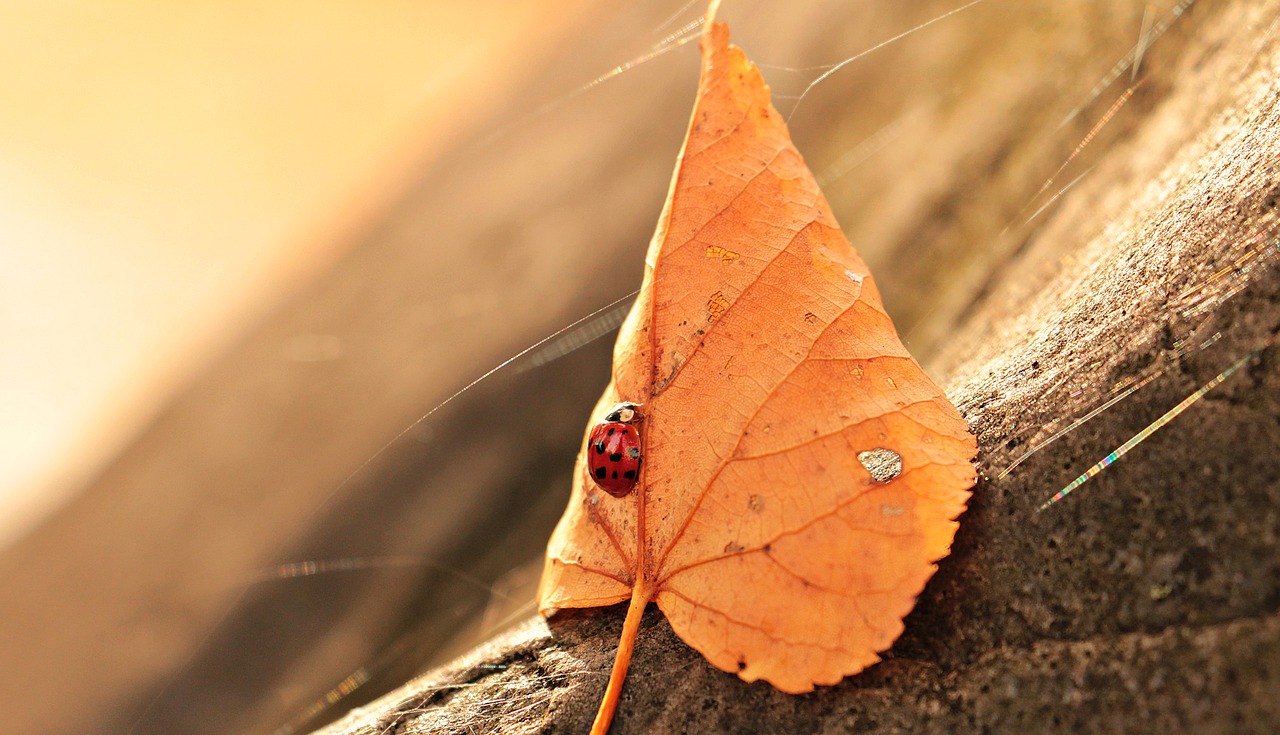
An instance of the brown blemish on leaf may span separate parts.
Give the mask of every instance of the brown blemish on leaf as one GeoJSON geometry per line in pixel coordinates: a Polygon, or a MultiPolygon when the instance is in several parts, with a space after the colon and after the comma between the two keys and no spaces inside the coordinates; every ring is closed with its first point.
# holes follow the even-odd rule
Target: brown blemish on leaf
{"type": "Polygon", "coordinates": [[[706,306],[708,322],[715,322],[731,304],[721,291],[716,291],[709,299],[706,306]]]}
{"type": "Polygon", "coordinates": [[[720,246],[715,245],[711,245],[706,248],[706,257],[711,258],[717,258],[726,264],[730,263],[739,258],[739,254],[720,246]]]}

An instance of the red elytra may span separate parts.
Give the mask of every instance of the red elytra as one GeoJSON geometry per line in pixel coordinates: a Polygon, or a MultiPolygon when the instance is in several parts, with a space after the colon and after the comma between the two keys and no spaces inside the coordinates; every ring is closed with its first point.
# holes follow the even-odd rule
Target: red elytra
{"type": "Polygon", "coordinates": [[[640,436],[633,422],[640,420],[635,404],[622,403],[607,415],[604,421],[594,426],[590,434],[587,450],[588,454],[587,466],[589,473],[595,484],[612,496],[621,498],[630,493],[638,481],[641,461],[640,436]]]}

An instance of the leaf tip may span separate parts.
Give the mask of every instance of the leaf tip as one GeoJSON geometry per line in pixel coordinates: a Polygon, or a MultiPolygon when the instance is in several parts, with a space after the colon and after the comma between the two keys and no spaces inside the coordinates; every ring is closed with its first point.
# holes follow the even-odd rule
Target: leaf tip
{"type": "Polygon", "coordinates": [[[704,18],[701,46],[704,54],[709,57],[716,51],[722,51],[729,46],[729,33],[727,23],[717,22],[716,17],[721,0],[711,0],[704,18]]]}
{"type": "Polygon", "coordinates": [[[720,5],[720,0],[710,0],[705,16],[706,27],[709,27],[714,24],[716,15],[720,5]]]}

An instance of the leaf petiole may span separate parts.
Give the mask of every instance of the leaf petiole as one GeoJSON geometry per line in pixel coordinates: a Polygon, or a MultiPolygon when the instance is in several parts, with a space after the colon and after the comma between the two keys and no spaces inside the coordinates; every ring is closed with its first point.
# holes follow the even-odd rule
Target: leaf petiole
{"type": "Polygon", "coordinates": [[[636,583],[623,626],[614,664],[606,690],[591,729],[590,735],[607,735],[614,715],[630,663],[635,642],[644,612],[652,597],[652,591],[642,578],[636,583]]]}

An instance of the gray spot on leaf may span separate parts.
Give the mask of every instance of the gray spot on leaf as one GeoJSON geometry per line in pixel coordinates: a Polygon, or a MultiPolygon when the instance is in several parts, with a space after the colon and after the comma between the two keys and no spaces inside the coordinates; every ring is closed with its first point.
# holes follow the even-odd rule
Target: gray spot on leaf
{"type": "Polygon", "coordinates": [[[891,450],[883,448],[877,448],[868,451],[860,452],[858,456],[859,461],[870,474],[873,481],[880,484],[888,483],[902,474],[902,459],[899,454],[891,450]]]}

